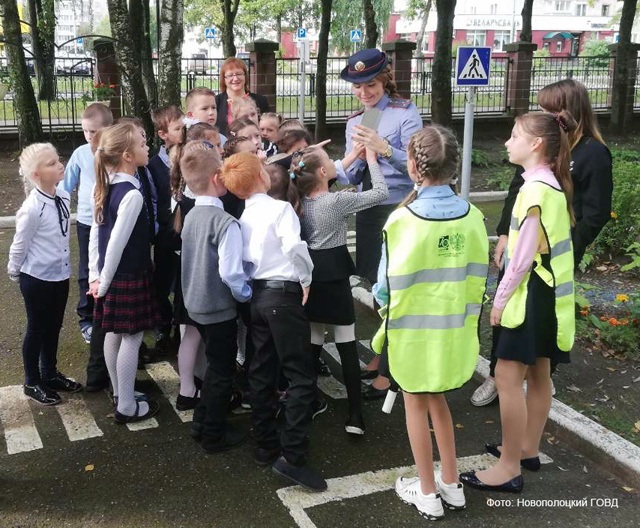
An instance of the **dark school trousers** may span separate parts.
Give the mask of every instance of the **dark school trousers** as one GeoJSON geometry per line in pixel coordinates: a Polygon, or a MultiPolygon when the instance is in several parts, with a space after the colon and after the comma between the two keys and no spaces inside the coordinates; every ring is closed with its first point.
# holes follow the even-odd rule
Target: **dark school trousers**
{"type": "Polygon", "coordinates": [[[25,384],[30,386],[38,384],[43,380],[54,377],[56,373],[58,342],[69,292],[69,280],[57,281],[45,281],[21,272],[19,282],[26,309],[27,319],[27,327],[24,338],[22,351],[25,375],[25,384]]]}
{"type": "Polygon", "coordinates": [[[94,300],[92,296],[87,295],[89,288],[88,280],[89,274],[89,242],[91,226],[80,223],[76,224],[79,249],[78,276],[79,297],[77,307],[77,313],[79,317],[79,325],[81,329],[92,325],[93,319],[94,300]]]}
{"type": "Polygon", "coordinates": [[[171,244],[171,237],[169,233],[159,232],[154,247],[154,275],[153,279],[161,317],[162,321],[162,330],[168,333],[172,327],[173,307],[169,299],[176,276],[177,266],[176,254],[171,244]]]}
{"type": "Polygon", "coordinates": [[[205,343],[205,351],[207,359],[207,368],[203,382],[200,400],[194,412],[194,423],[203,423],[203,436],[219,439],[224,436],[226,427],[226,417],[232,393],[233,381],[237,348],[237,322],[235,318],[224,322],[205,325],[198,324],[198,329],[205,343]]]}
{"type": "Polygon", "coordinates": [[[104,342],[106,333],[98,322],[94,322],[93,325],[90,347],[90,352],[87,367],[87,379],[86,384],[89,386],[100,386],[109,382],[109,375],[104,356],[104,342]]]}
{"type": "Polygon", "coordinates": [[[315,399],[317,382],[314,357],[310,344],[310,326],[302,305],[302,292],[300,287],[294,292],[261,288],[256,280],[251,303],[251,335],[254,345],[254,354],[250,365],[249,380],[253,398],[252,402],[254,427],[254,434],[258,447],[270,450],[274,450],[280,447],[285,458],[294,465],[305,464],[311,421],[312,405],[315,399]],[[289,383],[287,404],[285,410],[285,423],[279,439],[276,424],[276,391],[280,370],[280,366],[289,383]]]}

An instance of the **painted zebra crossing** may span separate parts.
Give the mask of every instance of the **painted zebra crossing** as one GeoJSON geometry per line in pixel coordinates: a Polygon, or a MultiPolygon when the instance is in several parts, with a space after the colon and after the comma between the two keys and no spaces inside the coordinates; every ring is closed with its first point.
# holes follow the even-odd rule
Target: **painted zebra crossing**
{"type": "MultiPolygon", "coordinates": [[[[34,404],[25,396],[21,385],[0,387],[0,423],[3,431],[0,435],[0,439],[4,437],[7,453],[11,455],[43,449],[44,445],[35,420],[34,413],[40,413],[42,409],[34,404]]],[[[70,442],[76,442],[104,436],[104,432],[99,425],[87,402],[83,393],[63,395],[63,403],[52,408],[57,411],[64,430],[70,442]]],[[[181,411],[176,408],[176,402],[179,391],[179,376],[173,365],[168,362],[146,364],[145,369],[147,373],[160,390],[181,422],[185,423],[193,421],[193,411],[181,411]]],[[[330,399],[347,399],[347,394],[343,384],[332,375],[318,379],[318,386],[330,399]]],[[[128,429],[133,432],[161,427],[156,417],[136,423],[126,424],[128,429]]],[[[340,360],[335,344],[329,343],[324,346],[325,352],[340,365],[340,360]]],[[[360,341],[363,347],[368,348],[368,341],[360,341]]]]}

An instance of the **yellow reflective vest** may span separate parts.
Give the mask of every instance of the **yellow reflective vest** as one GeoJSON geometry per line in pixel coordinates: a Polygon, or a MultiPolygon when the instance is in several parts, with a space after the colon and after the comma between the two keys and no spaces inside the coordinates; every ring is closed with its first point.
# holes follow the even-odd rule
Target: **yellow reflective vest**
{"type": "Polygon", "coordinates": [[[483,214],[471,204],[468,213],[463,216],[450,219],[426,219],[415,214],[407,207],[394,211],[385,225],[383,232],[387,253],[387,282],[389,297],[386,315],[380,328],[372,341],[372,349],[379,354],[386,343],[391,375],[403,390],[410,392],[442,392],[460,387],[469,380],[474,371],[479,351],[478,324],[485,291],[488,268],[488,241],[483,214]]]}
{"type": "MultiPolygon", "coordinates": [[[[555,310],[557,321],[557,345],[560,350],[568,352],[572,349],[575,333],[574,280],[574,260],[571,236],[571,224],[564,192],[540,181],[534,181],[525,184],[520,190],[513,209],[507,249],[507,255],[512,255],[519,236],[519,230],[531,209],[538,209],[540,213],[540,222],[550,256],[551,271],[542,266],[540,252],[535,255],[536,266],[533,270],[548,286],[553,288],[555,293],[555,310]]],[[[508,328],[516,328],[524,322],[530,270],[507,302],[502,317],[501,326],[508,328]]],[[[506,267],[510,263],[507,256],[506,267]]]]}

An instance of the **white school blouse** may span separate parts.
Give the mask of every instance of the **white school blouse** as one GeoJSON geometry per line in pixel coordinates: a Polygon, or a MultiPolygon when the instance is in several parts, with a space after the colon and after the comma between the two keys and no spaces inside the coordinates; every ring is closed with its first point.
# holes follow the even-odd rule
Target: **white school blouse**
{"type": "Polygon", "coordinates": [[[66,218],[62,215],[62,224],[54,196],[49,196],[36,188],[32,190],[27,198],[23,203],[16,215],[16,231],[10,248],[7,269],[8,273],[13,280],[17,280],[21,272],[44,281],[56,282],[68,279],[71,273],[69,250],[69,218],[70,196],[66,191],[58,189],[57,194],[62,200],[66,210],[66,218]]]}
{"type": "Polygon", "coordinates": [[[266,194],[260,193],[252,196],[245,201],[245,209],[240,220],[244,246],[243,259],[249,266],[249,275],[254,280],[278,280],[298,282],[304,287],[311,285],[313,265],[306,243],[300,239],[300,222],[292,206],[287,202],[273,199],[266,194]]]}

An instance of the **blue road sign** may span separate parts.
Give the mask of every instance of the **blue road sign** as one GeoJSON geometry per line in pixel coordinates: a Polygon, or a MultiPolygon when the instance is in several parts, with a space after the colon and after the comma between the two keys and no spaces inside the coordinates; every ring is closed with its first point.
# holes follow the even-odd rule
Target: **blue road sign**
{"type": "Polygon", "coordinates": [[[78,38],[77,41],[78,44],[82,44],[83,42],[83,38],[78,38]]]}
{"type": "Polygon", "coordinates": [[[298,28],[297,31],[297,38],[301,40],[307,38],[307,32],[306,28],[298,28]]]}
{"type": "Polygon", "coordinates": [[[215,28],[205,28],[205,38],[210,39],[214,39],[215,37],[215,28]]]}
{"type": "Polygon", "coordinates": [[[351,42],[361,42],[362,38],[362,31],[358,29],[355,29],[350,31],[350,38],[351,42]]]}
{"type": "Polygon", "coordinates": [[[457,52],[456,71],[456,85],[463,86],[487,86],[489,82],[491,55],[492,47],[486,47],[466,46],[464,47],[459,47],[457,52]]]}

